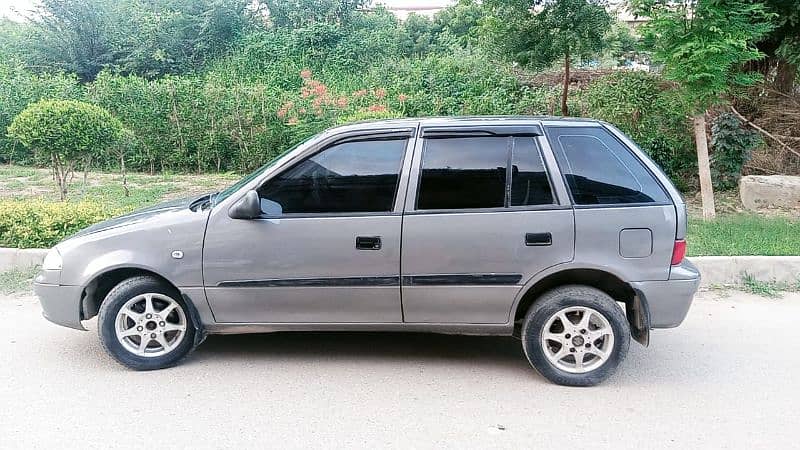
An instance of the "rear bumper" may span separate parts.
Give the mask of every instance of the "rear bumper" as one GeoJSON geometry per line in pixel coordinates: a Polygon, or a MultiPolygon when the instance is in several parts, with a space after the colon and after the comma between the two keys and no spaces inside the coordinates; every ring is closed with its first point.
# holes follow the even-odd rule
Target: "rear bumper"
{"type": "Polygon", "coordinates": [[[638,295],[643,299],[649,313],[650,328],[671,328],[680,325],[683,321],[687,314],[700,283],[700,274],[697,268],[688,260],[684,260],[681,264],[672,268],[670,278],[665,281],[647,281],[630,283],[638,295]]]}
{"type": "Polygon", "coordinates": [[[59,325],[80,330],[85,330],[81,323],[81,286],[67,286],[34,282],[34,290],[40,301],[43,311],[43,316],[48,320],[59,325]]]}

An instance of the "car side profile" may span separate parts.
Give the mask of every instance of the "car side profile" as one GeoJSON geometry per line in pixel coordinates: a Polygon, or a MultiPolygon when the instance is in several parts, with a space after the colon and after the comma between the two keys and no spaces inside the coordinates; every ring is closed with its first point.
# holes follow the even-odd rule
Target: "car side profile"
{"type": "Polygon", "coordinates": [[[255,333],[285,331],[399,331],[518,336],[531,366],[557,384],[584,386],[598,384],[613,373],[626,356],[631,338],[647,346],[651,329],[675,327],[685,319],[701,274],[685,257],[686,207],[679,193],[658,166],[616,127],[595,120],[523,117],[466,117],[386,120],[351,124],[330,129],[291,149],[220,193],[169,202],[96,224],[59,243],[48,254],[34,284],[47,320],[84,331],[82,322],[97,315],[99,336],[107,352],[123,365],[142,371],[175,365],[209,334],[255,333]]]}

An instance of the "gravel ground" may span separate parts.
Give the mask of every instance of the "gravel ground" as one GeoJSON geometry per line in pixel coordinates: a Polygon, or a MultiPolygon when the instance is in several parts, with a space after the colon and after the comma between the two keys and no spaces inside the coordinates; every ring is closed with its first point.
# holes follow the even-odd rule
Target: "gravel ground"
{"type": "Polygon", "coordinates": [[[340,333],[212,336],[180,367],[143,374],[123,369],[102,352],[92,320],[88,334],[60,327],[43,320],[37,300],[28,294],[0,296],[0,406],[0,448],[299,448],[303,447],[346,448],[373,446],[383,448],[722,448],[798,448],[800,345],[794,319],[800,317],[800,293],[769,299],[736,292],[710,291],[699,295],[685,323],[677,329],[653,331],[647,350],[635,343],[617,375],[596,388],[565,388],[550,384],[527,366],[518,341],[510,338],[402,334],[340,333]]]}

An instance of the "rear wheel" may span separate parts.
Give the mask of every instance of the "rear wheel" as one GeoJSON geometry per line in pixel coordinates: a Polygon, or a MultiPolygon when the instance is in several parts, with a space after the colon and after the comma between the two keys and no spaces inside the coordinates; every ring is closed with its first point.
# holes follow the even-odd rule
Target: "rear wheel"
{"type": "Polygon", "coordinates": [[[142,276],[125,280],[110,291],[101,305],[98,318],[100,339],[106,351],[120,363],[135,370],[149,370],[167,367],[174,365],[190,353],[194,345],[195,328],[187,307],[176,290],[164,282],[154,277],[142,276]]]}
{"type": "Polygon", "coordinates": [[[522,330],[522,342],[525,353],[531,365],[541,374],[554,383],[571,386],[590,386],[598,384],[614,373],[627,354],[630,341],[630,330],[624,312],[610,296],[593,287],[573,285],[560,287],[546,293],[538,299],[527,313],[522,330]]]}

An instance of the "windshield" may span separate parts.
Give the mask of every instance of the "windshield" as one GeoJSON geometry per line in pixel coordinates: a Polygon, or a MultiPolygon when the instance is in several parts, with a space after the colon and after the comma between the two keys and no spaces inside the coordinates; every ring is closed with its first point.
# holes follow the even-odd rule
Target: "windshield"
{"type": "Polygon", "coordinates": [[[272,166],[284,156],[297,148],[301,144],[298,144],[293,146],[276,156],[271,160],[235,183],[212,197],[212,205],[215,205],[222,201],[240,189],[251,181],[256,178],[268,168],[272,166]]]}

